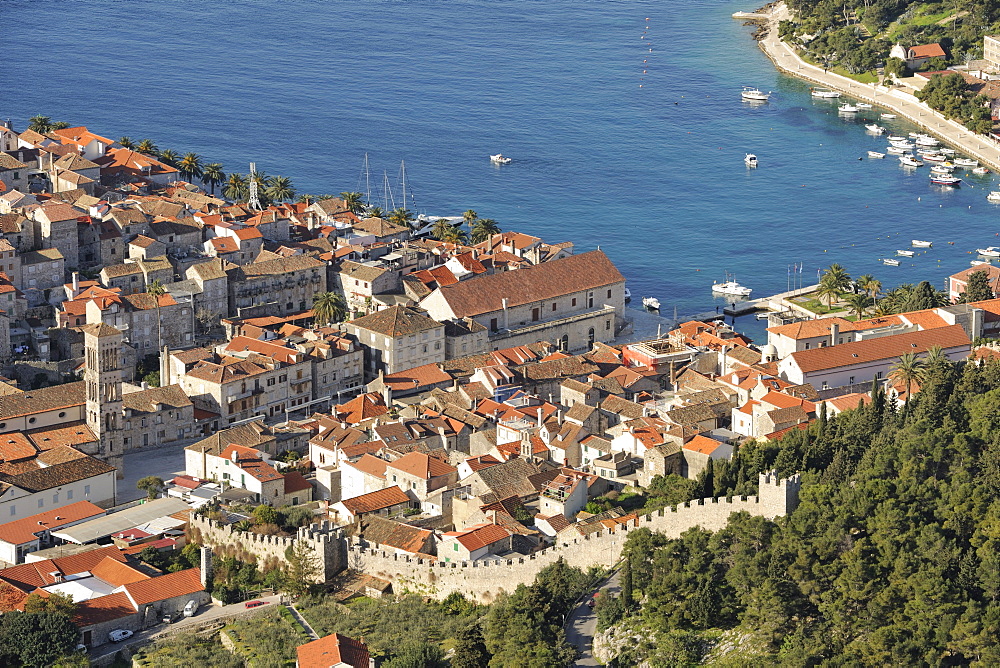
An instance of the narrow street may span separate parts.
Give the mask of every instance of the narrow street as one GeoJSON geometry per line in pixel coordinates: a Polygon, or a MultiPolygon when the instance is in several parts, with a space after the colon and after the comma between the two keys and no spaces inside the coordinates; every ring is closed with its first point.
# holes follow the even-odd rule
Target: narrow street
{"type": "MultiPolygon", "coordinates": [[[[597,628],[597,613],[586,605],[587,598],[571,612],[567,619],[566,626],[567,641],[577,649],[578,657],[574,666],[600,666],[601,664],[593,657],[592,650],[593,639],[597,628]]],[[[601,587],[599,591],[602,596],[607,593],[620,594],[619,577],[620,573],[616,571],[601,587]]]]}

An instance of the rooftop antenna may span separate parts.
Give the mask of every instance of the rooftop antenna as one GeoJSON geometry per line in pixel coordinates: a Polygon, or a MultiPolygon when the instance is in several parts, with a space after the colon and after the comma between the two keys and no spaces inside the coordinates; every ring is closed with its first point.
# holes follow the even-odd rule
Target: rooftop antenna
{"type": "Polygon", "coordinates": [[[248,206],[257,210],[262,210],[263,208],[259,199],[257,176],[255,163],[251,162],[250,164],[249,183],[249,193],[248,206]]]}

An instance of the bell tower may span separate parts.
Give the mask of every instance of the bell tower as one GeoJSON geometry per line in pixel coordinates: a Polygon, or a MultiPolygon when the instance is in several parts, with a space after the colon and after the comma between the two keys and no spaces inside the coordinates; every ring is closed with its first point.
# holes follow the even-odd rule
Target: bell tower
{"type": "Polygon", "coordinates": [[[98,457],[118,469],[118,478],[123,477],[123,417],[121,351],[123,339],[122,331],[103,323],[97,323],[81,327],[84,334],[86,403],[86,423],[98,439],[99,447],[98,457]]]}

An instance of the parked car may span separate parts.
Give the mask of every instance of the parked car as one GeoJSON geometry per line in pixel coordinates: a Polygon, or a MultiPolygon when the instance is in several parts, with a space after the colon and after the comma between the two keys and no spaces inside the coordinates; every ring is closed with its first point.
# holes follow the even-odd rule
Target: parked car
{"type": "Polygon", "coordinates": [[[253,608],[268,604],[266,601],[256,600],[252,600],[254,601],[249,601],[245,603],[245,608],[253,608]]]}
{"type": "Polygon", "coordinates": [[[184,617],[190,617],[194,615],[197,611],[199,606],[196,600],[189,600],[183,609],[183,613],[184,617]]]}
{"type": "Polygon", "coordinates": [[[109,632],[109,639],[114,642],[121,642],[129,638],[133,635],[133,631],[125,629],[117,629],[109,632]]]}

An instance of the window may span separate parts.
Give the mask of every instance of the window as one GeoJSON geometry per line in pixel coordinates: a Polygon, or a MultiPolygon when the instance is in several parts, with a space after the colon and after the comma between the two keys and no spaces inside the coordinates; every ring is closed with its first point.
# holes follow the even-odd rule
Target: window
{"type": "Polygon", "coordinates": [[[10,516],[14,516],[16,513],[16,506],[12,504],[9,508],[9,512],[10,516]]]}
{"type": "Polygon", "coordinates": [[[607,297],[610,298],[612,297],[612,290],[610,289],[608,289],[607,293],[607,297]]]}
{"type": "Polygon", "coordinates": [[[392,476],[393,483],[397,481],[397,477],[394,473],[392,476]]]}
{"type": "Polygon", "coordinates": [[[807,350],[810,349],[811,345],[811,344],[807,342],[805,345],[805,349],[807,350]]]}
{"type": "Polygon", "coordinates": [[[881,380],[883,375],[884,374],[880,371],[878,372],[877,372],[875,377],[877,381],[878,380],[881,380]]]}
{"type": "Polygon", "coordinates": [[[89,496],[91,491],[91,486],[89,485],[85,485],[84,488],[84,492],[85,496],[89,496]]]}
{"type": "Polygon", "coordinates": [[[453,550],[457,552],[459,550],[459,546],[457,540],[453,545],[453,550]]]}
{"type": "Polygon", "coordinates": [[[551,308],[552,311],[556,311],[557,309],[557,305],[556,303],[552,303],[551,308]]]}
{"type": "Polygon", "coordinates": [[[43,498],[39,498],[37,504],[39,509],[44,507],[44,500],[43,498]]]}
{"type": "Polygon", "coordinates": [[[574,307],[576,307],[577,303],[577,299],[576,298],[572,298],[571,302],[571,306],[574,307]]]}
{"type": "Polygon", "coordinates": [[[493,317],[490,321],[490,330],[493,331],[497,331],[498,329],[498,319],[493,317]]]}
{"type": "Polygon", "coordinates": [[[35,423],[36,422],[36,418],[35,417],[31,417],[28,419],[28,423],[31,424],[35,423]]]}
{"type": "Polygon", "coordinates": [[[855,378],[854,376],[850,376],[849,379],[849,383],[847,384],[851,385],[855,384],[855,378]]]}
{"type": "MultiPolygon", "coordinates": [[[[435,350],[440,350],[441,345],[440,341],[439,341],[435,343],[435,350]]],[[[463,351],[465,347],[465,346],[463,343],[463,351]]]]}
{"type": "Polygon", "coordinates": [[[423,353],[427,353],[428,351],[428,347],[426,344],[422,346],[422,351],[423,353]]]}
{"type": "Polygon", "coordinates": [[[611,321],[609,320],[607,321],[606,322],[606,331],[610,331],[611,327],[611,321]]]}
{"type": "Polygon", "coordinates": [[[58,504],[59,502],[59,493],[57,492],[53,494],[53,504],[58,504]]]}

